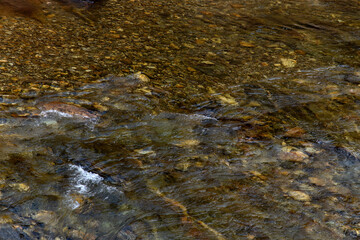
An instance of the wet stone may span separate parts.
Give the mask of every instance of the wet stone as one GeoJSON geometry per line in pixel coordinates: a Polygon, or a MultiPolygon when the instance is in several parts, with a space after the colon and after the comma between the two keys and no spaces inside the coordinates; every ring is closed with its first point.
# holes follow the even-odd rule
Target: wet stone
{"type": "Polygon", "coordinates": [[[285,132],[284,136],[287,137],[291,137],[296,138],[301,137],[305,134],[305,130],[299,127],[295,127],[290,129],[289,129],[285,132]]]}
{"type": "Polygon", "coordinates": [[[97,238],[97,236],[93,234],[85,232],[81,230],[75,229],[68,229],[66,232],[68,236],[69,236],[75,239],[81,239],[96,240],[97,238]]]}
{"type": "Polygon", "coordinates": [[[176,146],[185,148],[189,148],[197,146],[200,144],[200,141],[196,139],[188,139],[184,140],[180,141],[182,142],[176,143],[175,144],[176,146]]]}
{"type": "Polygon", "coordinates": [[[90,112],[90,111],[85,108],[62,102],[46,102],[42,103],[39,103],[37,106],[44,114],[53,113],[61,115],[61,116],[70,117],[81,119],[97,119],[99,116],[95,113],[90,112]]]}
{"type": "Polygon", "coordinates": [[[27,91],[23,91],[20,95],[21,98],[24,99],[31,99],[35,98],[39,96],[39,89],[38,91],[34,90],[25,90],[27,91]]]}
{"type": "Polygon", "coordinates": [[[360,84],[360,71],[355,71],[354,73],[348,74],[344,76],[344,80],[349,82],[352,83],[356,84],[360,84]]]}
{"type": "Polygon", "coordinates": [[[309,179],[310,183],[311,183],[318,186],[325,186],[327,182],[326,180],[320,178],[314,177],[309,177],[309,179]]]}
{"type": "Polygon", "coordinates": [[[1,215],[0,218],[0,225],[6,224],[9,223],[9,224],[13,223],[14,220],[12,219],[10,215],[1,215]]]}
{"type": "Polygon", "coordinates": [[[280,60],[283,66],[287,68],[292,68],[296,66],[296,60],[292,59],[282,58],[280,60]]]}
{"type": "Polygon", "coordinates": [[[22,192],[25,192],[30,190],[30,188],[27,184],[23,183],[12,183],[14,184],[10,184],[10,186],[22,192]]]}
{"type": "Polygon", "coordinates": [[[300,201],[307,202],[311,200],[311,197],[307,194],[305,192],[299,191],[289,191],[287,194],[294,199],[298,201],[300,201]]]}
{"type": "Polygon", "coordinates": [[[296,162],[301,162],[308,161],[308,158],[309,156],[303,152],[299,150],[287,147],[284,147],[278,155],[278,156],[280,160],[296,162]]]}
{"type": "Polygon", "coordinates": [[[137,237],[133,231],[129,228],[125,228],[125,229],[120,230],[117,235],[117,237],[121,239],[132,240],[136,240],[137,238],[137,237]]]}
{"type": "Polygon", "coordinates": [[[34,219],[43,223],[47,225],[55,226],[57,223],[57,219],[58,217],[56,213],[51,211],[43,210],[39,211],[41,212],[36,213],[33,217],[34,219]]]}
{"type": "Polygon", "coordinates": [[[328,188],[329,191],[335,194],[346,196],[350,196],[351,194],[351,190],[343,186],[339,185],[335,186],[332,186],[328,188]]]}
{"type": "Polygon", "coordinates": [[[179,162],[181,163],[176,164],[175,169],[181,171],[186,172],[184,171],[188,171],[188,170],[191,165],[191,163],[189,162],[179,162]]]}
{"type": "Polygon", "coordinates": [[[108,111],[109,109],[109,108],[99,103],[94,103],[93,105],[97,110],[101,112],[108,111]]]}

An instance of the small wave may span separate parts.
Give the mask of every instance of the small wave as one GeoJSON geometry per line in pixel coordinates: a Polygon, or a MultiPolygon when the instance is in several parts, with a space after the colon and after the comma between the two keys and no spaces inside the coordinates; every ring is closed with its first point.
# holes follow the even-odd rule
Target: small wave
{"type": "Polygon", "coordinates": [[[75,181],[75,188],[79,190],[79,193],[83,194],[87,194],[94,195],[94,192],[89,192],[89,187],[92,186],[99,187],[103,190],[104,189],[109,192],[111,192],[117,190],[117,188],[110,186],[109,186],[104,183],[103,182],[104,178],[99,175],[95,173],[89,172],[85,170],[80,166],[70,164],[70,169],[76,171],[75,174],[76,175],[74,179],[75,181]]]}
{"type": "Polygon", "coordinates": [[[69,118],[74,117],[74,115],[67,113],[62,112],[57,110],[45,110],[40,112],[40,116],[48,117],[49,115],[54,114],[59,115],[57,116],[69,118]]]}
{"type": "Polygon", "coordinates": [[[109,186],[104,183],[104,178],[97,174],[87,171],[80,166],[70,164],[69,169],[73,171],[72,176],[71,183],[71,187],[66,193],[66,201],[71,209],[76,209],[81,205],[71,197],[73,193],[82,195],[86,197],[91,197],[97,195],[101,195],[103,199],[107,199],[110,196],[116,193],[121,195],[123,192],[117,188],[112,186],[109,186]]]}

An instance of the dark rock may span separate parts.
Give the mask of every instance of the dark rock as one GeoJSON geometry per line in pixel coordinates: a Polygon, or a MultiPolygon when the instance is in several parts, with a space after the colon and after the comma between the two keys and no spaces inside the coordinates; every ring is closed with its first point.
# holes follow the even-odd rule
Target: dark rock
{"type": "Polygon", "coordinates": [[[33,239],[29,236],[19,228],[14,228],[7,224],[5,225],[0,226],[0,239],[4,239],[19,240],[29,240],[33,239]]]}
{"type": "Polygon", "coordinates": [[[351,83],[355,84],[359,84],[360,82],[360,72],[355,72],[352,74],[348,74],[344,76],[344,80],[351,83]]]}

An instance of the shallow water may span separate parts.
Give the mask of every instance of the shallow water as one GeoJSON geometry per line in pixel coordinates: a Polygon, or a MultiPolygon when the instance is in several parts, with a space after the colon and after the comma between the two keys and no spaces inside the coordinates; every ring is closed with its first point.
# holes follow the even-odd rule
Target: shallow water
{"type": "Polygon", "coordinates": [[[360,26],[358,15],[360,7],[356,1],[243,1],[186,1],[174,2],[130,1],[123,3],[109,0],[98,8],[72,12],[50,2],[45,8],[45,22],[22,18],[3,18],[0,39],[4,46],[0,53],[1,88],[0,139],[0,192],[0,238],[5,239],[347,239],[356,239],[360,237],[359,212],[360,187],[358,178],[360,170],[359,141],[360,26]],[[29,46],[26,41],[16,42],[24,34],[35,34],[44,45],[29,46]],[[66,105],[50,105],[44,110],[41,105],[60,101],[66,105]],[[60,40],[48,37],[56,31],[60,40]],[[19,51],[10,50],[16,43],[19,51]],[[28,56],[27,51],[38,55],[28,56]]]}

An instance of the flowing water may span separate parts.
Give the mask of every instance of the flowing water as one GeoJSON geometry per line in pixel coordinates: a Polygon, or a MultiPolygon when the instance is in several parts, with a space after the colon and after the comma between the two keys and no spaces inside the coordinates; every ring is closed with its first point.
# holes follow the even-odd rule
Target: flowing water
{"type": "Polygon", "coordinates": [[[200,0],[178,1],[124,1],[108,0],[92,8],[65,8],[56,1],[44,3],[41,14],[30,19],[22,16],[4,17],[0,23],[0,86],[1,90],[0,135],[0,239],[254,239],[358,239],[360,235],[360,87],[360,4],[354,0],[330,1],[234,1],[200,0]]]}

